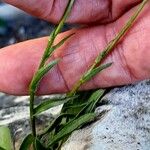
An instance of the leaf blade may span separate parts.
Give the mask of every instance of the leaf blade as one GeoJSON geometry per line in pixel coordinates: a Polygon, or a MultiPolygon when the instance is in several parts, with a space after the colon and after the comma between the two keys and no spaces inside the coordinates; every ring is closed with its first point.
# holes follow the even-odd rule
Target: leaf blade
{"type": "Polygon", "coordinates": [[[98,101],[102,99],[99,99],[103,96],[106,90],[98,89],[100,90],[95,91],[91,96],[89,99],[90,102],[91,100],[91,103],[88,108],[87,107],[86,114],[88,112],[89,113],[95,110],[93,109],[95,108],[97,103],[98,103],[98,101]]]}
{"type": "Polygon", "coordinates": [[[43,78],[46,73],[48,73],[48,71],[52,68],[57,64],[58,64],[59,60],[60,59],[57,59],[51,62],[47,65],[38,70],[33,79],[32,80],[32,81],[29,88],[31,92],[35,92],[35,91],[37,88],[37,86],[42,78],[43,78]]]}
{"type": "Polygon", "coordinates": [[[68,123],[67,124],[64,128],[63,128],[55,135],[53,139],[48,145],[49,148],[51,146],[60,140],[61,139],[65,137],[69,134],[73,132],[75,130],[82,126],[84,124],[88,122],[90,122],[94,120],[96,116],[95,113],[89,113],[91,114],[86,114],[75,120],[73,120],[68,123]]]}
{"type": "Polygon", "coordinates": [[[36,138],[35,141],[35,146],[36,150],[46,150],[46,149],[42,143],[36,138]]]}
{"type": "Polygon", "coordinates": [[[73,34],[70,34],[62,39],[60,42],[53,46],[49,49],[49,52],[47,57],[50,57],[54,50],[55,50],[62,46],[68,39],[72,37],[75,33],[71,33],[73,34]]]}
{"type": "Polygon", "coordinates": [[[30,134],[26,136],[21,145],[19,150],[29,150],[30,147],[34,141],[34,138],[32,134],[30,134]]]}
{"type": "Polygon", "coordinates": [[[88,81],[100,72],[109,67],[113,64],[112,63],[109,63],[102,65],[96,68],[95,68],[89,72],[86,73],[83,77],[83,81],[86,82],[88,81]]]}
{"type": "Polygon", "coordinates": [[[51,108],[65,103],[68,102],[68,101],[74,99],[72,98],[76,98],[74,97],[76,96],[72,97],[60,99],[50,99],[44,102],[43,102],[36,107],[34,109],[34,116],[37,115],[38,115],[44,111],[45,111],[51,108]]]}
{"type": "Polygon", "coordinates": [[[42,132],[39,136],[41,137],[46,134],[51,132],[56,126],[56,125],[60,124],[61,120],[62,122],[63,117],[74,116],[71,114],[63,113],[65,114],[60,114],[49,126],[45,129],[46,130],[42,132]]]}
{"type": "Polygon", "coordinates": [[[9,128],[6,126],[0,126],[0,145],[1,149],[12,150],[13,144],[12,143],[11,134],[9,128]]]}

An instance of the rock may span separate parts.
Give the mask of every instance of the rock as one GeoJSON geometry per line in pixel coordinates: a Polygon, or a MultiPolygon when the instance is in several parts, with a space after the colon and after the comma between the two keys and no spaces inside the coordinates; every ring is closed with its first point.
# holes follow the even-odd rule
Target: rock
{"type": "MultiPolygon", "coordinates": [[[[62,150],[149,150],[150,144],[150,81],[144,81],[135,85],[125,86],[120,88],[116,88],[110,91],[103,99],[96,111],[98,115],[98,120],[90,125],[78,131],[74,132],[63,147],[62,150]]],[[[28,96],[18,97],[7,95],[0,93],[0,125],[8,125],[11,130],[13,137],[16,149],[18,148],[22,139],[30,132],[29,121],[29,106],[28,96]]],[[[60,112],[61,106],[59,108],[57,107],[49,111],[42,115],[38,120],[38,129],[40,129],[43,123],[51,119],[60,112]]],[[[41,97],[35,102],[39,103],[41,97]]]]}
{"type": "MultiPolygon", "coordinates": [[[[1,98],[0,105],[0,126],[3,125],[7,125],[10,129],[12,134],[12,138],[16,149],[19,149],[19,146],[24,137],[31,132],[29,120],[29,97],[27,96],[13,96],[0,93],[0,100],[1,98]]],[[[47,125],[57,114],[59,114],[60,111],[62,106],[57,106],[59,107],[55,107],[47,111],[38,118],[37,119],[36,121],[38,125],[37,127],[39,131],[43,129],[43,125],[47,125]]],[[[36,103],[38,104],[43,98],[51,97],[53,96],[43,96],[36,99],[36,103]]]]}
{"type": "Polygon", "coordinates": [[[110,93],[106,95],[102,102],[96,111],[99,115],[99,119],[94,123],[83,129],[74,132],[65,144],[61,150],[150,150],[150,81],[143,81],[143,82],[133,85],[113,89],[110,93]]]}

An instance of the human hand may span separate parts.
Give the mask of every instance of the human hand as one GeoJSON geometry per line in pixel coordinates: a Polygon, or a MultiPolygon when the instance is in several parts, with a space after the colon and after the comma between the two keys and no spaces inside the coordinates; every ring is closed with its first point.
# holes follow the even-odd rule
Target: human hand
{"type": "MultiPolygon", "coordinates": [[[[74,23],[79,23],[90,24],[90,26],[86,26],[85,28],[68,31],[59,35],[57,39],[56,43],[63,37],[70,32],[75,32],[76,34],[54,53],[53,58],[61,57],[62,59],[58,66],[48,73],[42,81],[38,92],[41,94],[56,93],[64,92],[68,91],[92,63],[96,56],[100,53],[110,40],[112,40],[133,13],[141,0],[124,1],[118,0],[108,1],[110,0],[85,0],[77,0],[70,16],[67,22],[74,23]]],[[[92,80],[82,87],[82,89],[87,89],[103,87],[107,87],[126,84],[149,78],[150,74],[150,50],[150,27],[149,29],[150,21],[150,3],[149,1],[144,10],[130,31],[109,56],[105,60],[105,62],[113,62],[112,66],[92,79],[92,80]]],[[[0,91],[12,94],[23,95],[28,93],[28,86],[38,66],[39,62],[47,43],[47,37],[28,41],[1,49],[0,52],[0,91]]],[[[65,7],[66,7],[67,1],[57,0],[46,0],[42,1],[34,0],[4,0],[7,2],[20,8],[34,15],[49,21],[56,23],[61,17],[65,7]]]]}

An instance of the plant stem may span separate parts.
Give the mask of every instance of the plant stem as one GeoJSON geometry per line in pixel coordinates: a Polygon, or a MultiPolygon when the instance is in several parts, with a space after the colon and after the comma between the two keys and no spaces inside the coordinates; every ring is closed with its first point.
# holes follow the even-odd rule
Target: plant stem
{"type": "Polygon", "coordinates": [[[34,99],[35,95],[34,92],[31,92],[30,95],[30,120],[32,132],[32,134],[35,138],[36,136],[36,128],[35,123],[34,110],[34,99]]]}
{"type": "MultiPolygon", "coordinates": [[[[59,24],[56,28],[52,33],[49,38],[48,43],[43,55],[39,66],[37,71],[33,77],[29,87],[30,99],[30,121],[32,130],[32,134],[35,138],[36,136],[36,126],[35,122],[34,109],[34,102],[35,98],[36,90],[32,90],[34,89],[30,88],[34,86],[32,85],[34,82],[33,83],[34,77],[38,75],[38,70],[42,68],[45,64],[49,57],[52,53],[53,51],[51,49],[53,45],[55,39],[62,29],[67,18],[70,12],[75,1],[76,0],[69,0],[64,14],[63,15],[59,24]]],[[[36,87],[35,89],[37,89],[36,87]]]]}
{"type": "Polygon", "coordinates": [[[121,38],[125,37],[124,36],[129,30],[132,26],[135,21],[144,7],[145,5],[148,1],[149,0],[143,0],[143,1],[140,5],[136,12],[134,14],[129,20],[126,24],[114,39],[111,41],[109,43],[99,55],[98,55],[93,64],[89,69],[80,79],[77,83],[76,82],[72,89],[68,94],[68,96],[72,96],[78,91],[81,86],[81,85],[85,83],[84,78],[84,77],[86,74],[91,72],[96,66],[100,64],[105,57],[110,53],[119,42],[121,38]]]}
{"type": "Polygon", "coordinates": [[[56,28],[52,33],[49,38],[49,40],[45,51],[39,66],[39,69],[44,66],[45,63],[49,57],[50,53],[49,55],[49,51],[51,48],[57,35],[59,34],[62,29],[67,18],[70,13],[70,12],[75,1],[76,0],[69,0],[68,4],[62,18],[60,22],[56,28]]]}

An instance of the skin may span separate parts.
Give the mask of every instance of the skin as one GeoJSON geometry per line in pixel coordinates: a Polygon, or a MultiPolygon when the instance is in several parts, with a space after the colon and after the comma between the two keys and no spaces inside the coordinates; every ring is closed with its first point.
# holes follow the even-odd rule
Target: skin
{"type": "MultiPolygon", "coordinates": [[[[60,48],[56,51],[51,59],[61,58],[60,63],[54,68],[43,78],[37,94],[62,93],[71,89],[74,84],[92,63],[95,58],[114,37],[120,30],[134,12],[141,1],[139,0],[128,0],[124,1],[120,0],[85,0],[76,0],[76,1],[71,14],[67,21],[70,23],[78,23],[85,24],[85,27],[68,31],[60,34],[56,40],[55,43],[59,41],[65,36],[71,32],[75,32],[75,35],[70,39],[60,48]]],[[[126,35],[109,56],[105,59],[104,63],[113,62],[112,66],[95,77],[81,88],[83,90],[104,87],[118,86],[136,82],[145,79],[149,79],[150,75],[150,31],[150,2],[148,2],[146,6],[130,31],[126,35]]],[[[0,51],[0,91],[3,92],[16,95],[24,95],[28,94],[28,87],[35,71],[37,69],[39,62],[47,43],[48,37],[31,40],[3,48],[0,51]]],[[[33,15],[52,22],[57,23],[61,17],[66,6],[68,0],[45,0],[41,1],[37,0],[3,0],[6,2],[20,8],[33,15]]]]}

